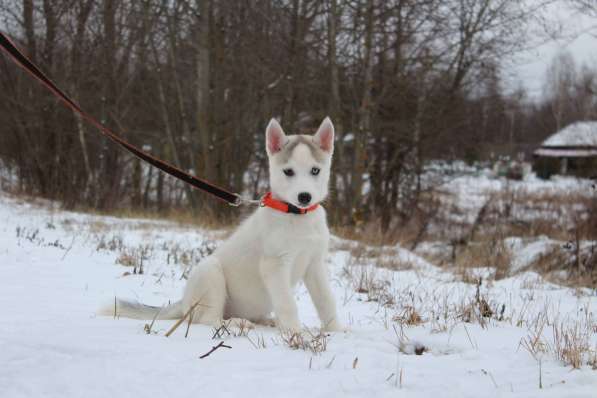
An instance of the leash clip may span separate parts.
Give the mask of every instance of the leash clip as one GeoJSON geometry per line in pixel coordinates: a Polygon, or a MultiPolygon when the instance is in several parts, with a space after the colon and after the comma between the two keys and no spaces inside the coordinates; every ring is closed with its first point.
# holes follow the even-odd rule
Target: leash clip
{"type": "Polygon", "coordinates": [[[244,204],[245,205],[260,205],[261,203],[261,199],[256,200],[243,197],[239,194],[235,192],[236,199],[234,202],[230,202],[229,205],[234,207],[238,207],[244,204]]]}

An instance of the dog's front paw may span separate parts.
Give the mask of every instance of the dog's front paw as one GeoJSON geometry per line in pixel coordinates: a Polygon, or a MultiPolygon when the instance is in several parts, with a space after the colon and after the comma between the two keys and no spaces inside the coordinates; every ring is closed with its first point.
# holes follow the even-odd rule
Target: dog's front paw
{"type": "Polygon", "coordinates": [[[255,322],[258,324],[263,326],[272,327],[276,327],[276,323],[275,319],[271,318],[262,318],[255,322]]]}
{"type": "Polygon", "coordinates": [[[322,326],[322,330],[326,332],[348,332],[349,328],[336,321],[332,321],[327,324],[323,325],[322,326]]]}

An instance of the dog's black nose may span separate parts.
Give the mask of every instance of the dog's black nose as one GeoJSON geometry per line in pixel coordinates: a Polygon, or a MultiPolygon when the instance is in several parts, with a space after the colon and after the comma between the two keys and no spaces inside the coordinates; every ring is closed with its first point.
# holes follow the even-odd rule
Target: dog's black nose
{"type": "Polygon", "coordinates": [[[303,205],[305,205],[309,204],[312,198],[310,193],[304,192],[300,193],[299,192],[298,199],[299,203],[303,205]]]}

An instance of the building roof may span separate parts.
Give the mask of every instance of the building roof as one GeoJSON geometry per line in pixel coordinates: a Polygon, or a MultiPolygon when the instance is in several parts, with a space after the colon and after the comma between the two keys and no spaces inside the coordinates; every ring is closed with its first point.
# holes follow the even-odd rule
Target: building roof
{"type": "Polygon", "coordinates": [[[549,157],[597,157],[597,149],[562,149],[544,148],[540,148],[534,151],[534,155],[538,156],[549,157]]]}
{"type": "Polygon", "coordinates": [[[541,147],[534,151],[534,155],[546,157],[593,157],[597,156],[597,121],[584,121],[580,122],[572,123],[549,137],[542,143],[541,147]]]}
{"type": "Polygon", "coordinates": [[[544,141],[541,146],[542,148],[549,147],[571,147],[588,146],[597,147],[597,121],[584,121],[580,122],[572,123],[551,136],[544,141]]]}

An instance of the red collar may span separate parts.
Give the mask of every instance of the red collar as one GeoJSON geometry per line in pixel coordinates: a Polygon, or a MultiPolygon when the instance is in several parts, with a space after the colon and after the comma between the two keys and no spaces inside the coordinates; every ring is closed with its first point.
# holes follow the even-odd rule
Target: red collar
{"type": "Polygon", "coordinates": [[[300,208],[292,204],[274,199],[272,196],[272,192],[267,192],[261,201],[261,206],[268,207],[286,213],[290,213],[300,215],[305,214],[314,210],[318,208],[319,203],[314,204],[307,208],[300,208]]]}

